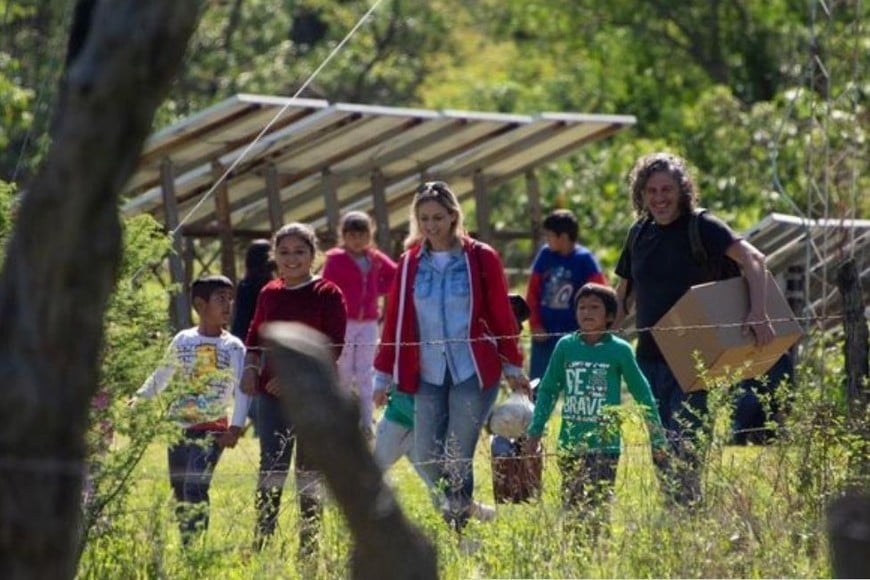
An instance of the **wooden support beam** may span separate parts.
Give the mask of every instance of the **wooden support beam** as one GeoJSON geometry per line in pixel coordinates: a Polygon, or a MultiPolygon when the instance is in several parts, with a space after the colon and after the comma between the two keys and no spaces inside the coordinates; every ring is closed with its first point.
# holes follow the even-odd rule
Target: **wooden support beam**
{"type": "Polygon", "coordinates": [[[184,229],[182,226],[183,252],[182,257],[184,266],[185,280],[185,288],[189,288],[192,281],[193,274],[195,270],[195,247],[196,243],[194,239],[184,234],[184,229]]]}
{"type": "MultiPolygon", "coordinates": [[[[269,164],[266,170],[266,192],[268,207],[269,222],[273,233],[277,231],[283,224],[284,219],[280,197],[280,188],[277,167],[273,164],[269,164]]],[[[268,238],[272,236],[264,236],[268,238]]]]}
{"type": "Polygon", "coordinates": [[[480,240],[486,243],[491,243],[493,239],[493,229],[491,223],[491,204],[487,194],[486,178],[481,170],[477,170],[474,174],[473,180],[474,194],[476,206],[477,226],[477,233],[480,240]]]}
{"type": "Polygon", "coordinates": [[[330,246],[338,242],[338,236],[340,217],[340,206],[337,193],[338,179],[329,169],[322,170],[322,184],[326,215],[327,219],[328,237],[331,241],[330,246]]]}
{"type": "MultiPolygon", "coordinates": [[[[185,238],[219,238],[221,234],[220,228],[213,226],[182,226],[181,230],[185,238]]],[[[232,232],[234,237],[249,240],[261,238],[270,238],[273,232],[268,229],[263,229],[233,228],[232,232]]]]}
{"type": "Polygon", "coordinates": [[[528,201],[529,215],[531,222],[531,236],[535,247],[539,244],[541,235],[541,229],[543,220],[540,193],[540,185],[536,174],[534,170],[530,170],[525,173],[526,186],[528,201]]]}
{"type": "MultiPolygon", "coordinates": [[[[234,282],[236,278],[235,252],[231,218],[228,185],[224,179],[217,186],[214,199],[215,207],[215,212],[219,230],[221,269],[222,274],[234,282]]],[[[214,162],[212,166],[213,179],[218,180],[222,178],[225,169],[220,163],[214,162]]]]}
{"type": "Polygon", "coordinates": [[[376,233],[378,246],[384,251],[391,252],[391,238],[388,207],[386,197],[386,180],[383,174],[380,170],[374,170],[371,175],[372,195],[377,232],[376,233]]]}
{"type": "Polygon", "coordinates": [[[172,236],[172,251],[169,256],[169,265],[171,281],[180,287],[171,296],[171,308],[170,313],[173,327],[177,330],[189,327],[191,323],[191,315],[189,297],[185,283],[185,274],[182,262],[182,233],[178,231],[179,221],[177,199],[175,193],[175,180],[173,164],[170,159],[166,158],[161,161],[161,171],[162,193],[165,216],[165,226],[172,236]]]}

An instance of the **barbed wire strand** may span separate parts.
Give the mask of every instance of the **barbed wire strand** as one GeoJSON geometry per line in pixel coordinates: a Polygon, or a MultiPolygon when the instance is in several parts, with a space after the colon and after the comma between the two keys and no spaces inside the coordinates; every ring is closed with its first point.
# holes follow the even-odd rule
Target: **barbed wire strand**
{"type": "Polygon", "coordinates": [[[299,96],[314,80],[320,73],[333,59],[349,41],[359,29],[374,13],[383,0],[376,0],[372,5],[347,34],[333,49],[290,98],[277,112],[227,168],[186,215],[181,219],[176,227],[169,233],[174,237],[192,216],[214,193],[217,189],[229,176],[241,162],[293,104],[299,96]]]}

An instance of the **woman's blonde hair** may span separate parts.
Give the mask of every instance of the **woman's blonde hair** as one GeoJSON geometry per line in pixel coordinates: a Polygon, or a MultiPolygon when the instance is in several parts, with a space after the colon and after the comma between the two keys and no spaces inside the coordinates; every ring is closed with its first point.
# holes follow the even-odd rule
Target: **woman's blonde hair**
{"type": "Polygon", "coordinates": [[[405,250],[421,242],[425,238],[420,230],[418,218],[418,208],[420,204],[430,201],[435,201],[444,207],[453,219],[451,232],[456,239],[466,234],[463,222],[463,213],[457,197],[444,181],[429,181],[422,184],[417,188],[410,208],[409,233],[404,242],[405,250]]]}

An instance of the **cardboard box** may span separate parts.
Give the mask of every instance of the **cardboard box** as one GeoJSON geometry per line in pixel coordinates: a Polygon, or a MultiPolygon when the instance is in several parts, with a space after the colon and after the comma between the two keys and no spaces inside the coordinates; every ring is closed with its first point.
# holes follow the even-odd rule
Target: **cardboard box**
{"type": "Polygon", "coordinates": [[[655,325],[652,334],[662,353],[684,392],[708,389],[708,385],[698,374],[695,353],[699,353],[708,382],[723,376],[734,376],[736,380],[761,376],[800,338],[802,331],[784,297],[772,276],[767,274],[767,313],[772,322],[776,337],[772,343],[761,348],[756,347],[753,335],[744,336],[741,331],[741,325],[749,311],[748,287],[743,277],[693,286],[683,296],[655,325]]]}

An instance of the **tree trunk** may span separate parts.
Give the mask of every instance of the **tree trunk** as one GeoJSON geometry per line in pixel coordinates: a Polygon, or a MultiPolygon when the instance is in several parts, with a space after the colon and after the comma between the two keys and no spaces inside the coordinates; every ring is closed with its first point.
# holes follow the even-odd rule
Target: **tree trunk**
{"type": "Polygon", "coordinates": [[[837,273],[837,285],[843,301],[843,307],[845,343],[844,349],[847,378],[846,393],[851,415],[859,418],[866,415],[867,408],[870,403],[870,386],[867,381],[870,377],[870,363],[868,363],[868,349],[870,345],[861,281],[854,258],[849,259],[840,266],[837,273]]]}
{"type": "Polygon", "coordinates": [[[282,389],[281,397],[283,409],[295,426],[299,439],[314,467],[323,473],[347,520],[354,539],[350,572],[354,578],[425,579],[437,577],[436,551],[423,534],[407,521],[374,460],[360,431],[357,404],[339,388],[333,357],[326,337],[303,325],[295,323],[273,323],[266,327],[264,334],[272,351],[282,389]]]}
{"type": "Polygon", "coordinates": [[[840,265],[837,274],[837,285],[843,301],[845,343],[844,349],[847,377],[846,392],[851,428],[858,436],[854,445],[860,446],[854,452],[855,459],[850,467],[850,482],[845,494],[830,503],[827,510],[827,527],[833,572],[835,578],[863,578],[870,572],[870,497],[867,493],[867,485],[870,474],[870,459],[867,452],[870,435],[867,423],[870,400],[870,366],[868,362],[868,329],[860,277],[853,257],[840,265]]]}
{"type": "Polygon", "coordinates": [[[832,569],[834,578],[866,578],[870,570],[870,495],[858,492],[841,497],[831,502],[827,510],[827,528],[830,547],[832,569]]]}
{"type": "Polygon", "coordinates": [[[105,308],[116,279],[121,247],[117,194],[132,173],[156,111],[176,73],[200,13],[201,0],[116,0],[97,2],[92,10],[76,10],[75,37],[70,43],[71,57],[61,83],[61,98],[54,116],[51,147],[44,163],[22,201],[0,280],[0,457],[0,560],[5,578],[66,578],[74,576],[77,563],[76,535],[80,524],[80,493],[89,402],[97,387],[105,308]]]}

